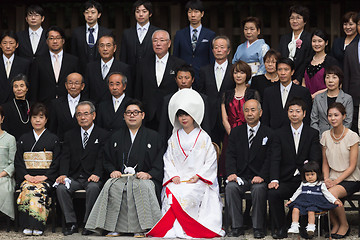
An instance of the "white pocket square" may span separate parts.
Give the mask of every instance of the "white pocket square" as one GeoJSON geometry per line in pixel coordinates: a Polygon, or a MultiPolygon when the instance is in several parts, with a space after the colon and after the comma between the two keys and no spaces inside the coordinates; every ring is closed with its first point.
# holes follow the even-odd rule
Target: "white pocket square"
{"type": "Polygon", "coordinates": [[[173,75],[175,74],[175,71],[174,70],[170,70],[170,74],[173,75]]]}
{"type": "Polygon", "coordinates": [[[266,145],[267,141],[268,141],[268,137],[264,137],[262,141],[262,145],[266,145]]]}
{"type": "Polygon", "coordinates": [[[99,143],[98,139],[96,139],[94,143],[95,144],[99,143]]]}
{"type": "Polygon", "coordinates": [[[209,42],[209,40],[205,39],[204,39],[200,42],[209,42]]]}

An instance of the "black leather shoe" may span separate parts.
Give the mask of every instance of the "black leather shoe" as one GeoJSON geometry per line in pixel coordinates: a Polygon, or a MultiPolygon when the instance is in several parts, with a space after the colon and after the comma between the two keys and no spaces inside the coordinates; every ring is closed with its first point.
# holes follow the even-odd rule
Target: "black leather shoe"
{"type": "Polygon", "coordinates": [[[71,234],[76,233],[78,232],[78,228],[76,224],[72,224],[71,226],[70,224],[70,228],[69,226],[64,233],[64,236],[73,235],[71,234]]]}
{"type": "Polygon", "coordinates": [[[228,237],[238,237],[245,234],[243,229],[241,228],[232,228],[230,232],[228,233],[228,237]]]}
{"type": "Polygon", "coordinates": [[[285,230],[281,229],[277,231],[271,236],[275,239],[280,239],[287,238],[287,232],[286,234],[285,230]]]}
{"type": "Polygon", "coordinates": [[[90,235],[94,233],[94,232],[85,228],[82,230],[82,235],[90,235]]]}
{"type": "Polygon", "coordinates": [[[341,239],[347,237],[350,233],[350,225],[345,235],[341,235],[336,233],[337,234],[332,234],[332,238],[337,239],[341,239]]]}
{"type": "Polygon", "coordinates": [[[266,237],[265,236],[264,231],[261,229],[254,229],[254,238],[259,239],[266,237]]]}

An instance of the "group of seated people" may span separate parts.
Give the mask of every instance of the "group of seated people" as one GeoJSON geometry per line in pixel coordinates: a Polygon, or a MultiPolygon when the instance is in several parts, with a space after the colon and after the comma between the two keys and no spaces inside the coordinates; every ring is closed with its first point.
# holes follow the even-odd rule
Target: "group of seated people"
{"type": "Polygon", "coordinates": [[[40,25],[44,20],[44,10],[38,6],[29,6],[26,18],[29,29],[16,34],[11,31],[4,32],[0,39],[4,65],[0,67],[0,122],[0,187],[5,192],[0,198],[0,211],[12,219],[15,215],[14,201],[16,201],[21,225],[24,235],[43,235],[52,200],[59,203],[67,225],[63,235],[71,235],[83,226],[82,235],[89,235],[98,232],[114,237],[126,233],[133,233],[135,237],[149,236],[171,238],[209,238],[227,235],[237,237],[244,234],[245,220],[242,201],[246,191],[251,191],[252,225],[254,238],[265,238],[267,201],[269,205],[273,239],[284,239],[288,233],[311,237],[315,231],[315,213],[330,209],[332,226],[329,234],[336,239],[346,237],[350,231],[341,199],[360,190],[360,170],[358,166],[358,122],[360,91],[357,82],[360,77],[358,54],[360,15],[353,12],[346,13],[343,20],[346,37],[334,42],[331,56],[325,52],[329,40],[325,31],[317,30],[311,34],[303,30],[309,19],[309,10],[302,6],[292,6],[289,11],[289,22],[293,32],[281,37],[279,51],[271,48],[259,37],[261,24],[257,17],[247,17],[243,23],[246,42],[239,46],[230,62],[231,43],[227,36],[218,36],[200,24],[205,10],[200,0],[190,0],[186,6],[190,26],[178,31],[174,39],[173,56],[169,52],[172,43],[168,32],[150,25],[149,18],[153,15],[150,1],[139,0],[134,3],[134,14],[138,25],[124,31],[120,51],[120,61],[114,58],[117,46],[111,32],[97,23],[103,9],[98,2],[91,0],[84,4],[84,17],[87,25],[74,29],[71,41],[72,55],[64,53],[65,33],[55,25],[44,31],[40,25]],[[78,220],[72,198],[73,194],[80,189],[86,189],[85,214],[81,224],[78,220]],[[230,224],[229,229],[223,229],[223,209],[219,191],[225,185],[225,218],[230,224]],[[285,219],[285,206],[293,209],[291,226],[285,219]],[[308,224],[299,224],[300,215],[308,215],[308,224]],[[20,190],[18,197],[14,200],[14,189],[20,190]]]}

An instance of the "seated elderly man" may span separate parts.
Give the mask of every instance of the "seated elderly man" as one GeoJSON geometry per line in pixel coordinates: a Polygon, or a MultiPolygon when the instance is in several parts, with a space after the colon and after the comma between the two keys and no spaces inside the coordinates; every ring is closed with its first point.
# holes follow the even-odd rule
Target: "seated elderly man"
{"type": "Polygon", "coordinates": [[[127,126],[115,132],[105,146],[105,156],[104,167],[111,177],[105,184],[91,212],[88,220],[86,224],[86,229],[98,230],[102,229],[110,232],[106,236],[118,236],[122,233],[134,233],[134,237],[142,237],[147,230],[154,226],[161,216],[160,206],[158,201],[160,196],[161,184],[163,177],[163,164],[162,157],[164,153],[160,136],[157,132],[146,128],[141,125],[145,115],[141,101],[136,100],[132,100],[125,105],[124,119],[127,126]]]}

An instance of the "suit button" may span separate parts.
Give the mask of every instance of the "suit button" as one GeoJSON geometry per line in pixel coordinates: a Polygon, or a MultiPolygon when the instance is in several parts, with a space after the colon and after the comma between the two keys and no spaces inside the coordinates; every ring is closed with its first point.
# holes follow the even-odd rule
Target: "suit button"
{"type": "Polygon", "coordinates": [[[193,58],[196,58],[194,57],[196,56],[192,55],[193,58]]]}

